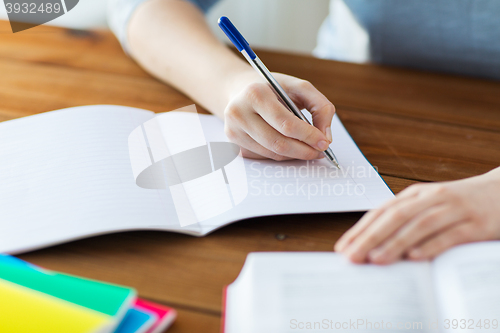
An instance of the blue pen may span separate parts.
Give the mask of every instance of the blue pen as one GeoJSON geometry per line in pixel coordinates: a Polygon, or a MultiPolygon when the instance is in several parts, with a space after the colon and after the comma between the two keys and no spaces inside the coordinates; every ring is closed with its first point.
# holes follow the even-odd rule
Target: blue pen
{"type": "MultiPolygon", "coordinates": [[[[256,71],[260,73],[267,81],[286,107],[299,118],[307,123],[311,124],[287,94],[263,63],[257,56],[251,48],[248,43],[241,34],[227,17],[224,16],[219,19],[218,24],[223,31],[235,46],[243,55],[256,71]]],[[[331,148],[329,148],[323,152],[326,158],[335,166],[340,169],[340,166],[331,148]]]]}

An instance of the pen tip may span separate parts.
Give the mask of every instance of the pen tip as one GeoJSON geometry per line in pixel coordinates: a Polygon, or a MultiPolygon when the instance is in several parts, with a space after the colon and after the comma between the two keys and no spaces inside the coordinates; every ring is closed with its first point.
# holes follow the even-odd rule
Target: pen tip
{"type": "Polygon", "coordinates": [[[337,160],[335,156],[331,150],[330,148],[323,152],[332,165],[336,167],[336,168],[340,170],[341,169],[340,165],[337,160]]]}
{"type": "Polygon", "coordinates": [[[335,167],[340,170],[341,169],[340,165],[336,160],[332,158],[333,159],[328,159],[331,165],[335,167]]]}

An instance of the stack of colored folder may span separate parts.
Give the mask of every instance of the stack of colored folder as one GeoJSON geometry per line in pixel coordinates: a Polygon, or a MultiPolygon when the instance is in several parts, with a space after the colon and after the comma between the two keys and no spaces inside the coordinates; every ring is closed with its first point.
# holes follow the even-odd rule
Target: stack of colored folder
{"type": "Polygon", "coordinates": [[[35,266],[14,257],[0,254],[0,333],[70,333],[161,333],[175,320],[176,314],[175,310],[150,302],[138,299],[134,289],[86,279],[51,271],[35,266]]]}

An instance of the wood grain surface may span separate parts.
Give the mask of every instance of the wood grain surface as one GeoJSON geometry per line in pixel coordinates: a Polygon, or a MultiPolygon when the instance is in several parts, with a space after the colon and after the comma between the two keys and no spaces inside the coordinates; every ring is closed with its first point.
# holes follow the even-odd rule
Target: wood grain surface
{"type": "MultiPolygon", "coordinates": [[[[339,116],[362,151],[395,193],[416,182],[452,180],[484,173],[500,164],[500,82],[370,65],[359,65],[315,59],[311,57],[259,50],[259,55],[270,69],[308,79],[336,104],[339,116]]],[[[230,225],[201,238],[164,232],[129,232],[90,238],[25,254],[20,257],[47,268],[134,287],[142,297],[174,307],[179,310],[179,318],[169,332],[219,332],[222,288],[236,278],[248,253],[254,251],[331,251],[335,240],[363,215],[359,213],[343,214],[293,215],[250,219],[230,225]]],[[[117,104],[164,112],[194,103],[183,94],[151,77],[125,55],[113,35],[106,31],[79,31],[43,26],[12,35],[8,22],[0,21],[0,121],[7,120],[67,107],[90,104],[117,104]]]]}

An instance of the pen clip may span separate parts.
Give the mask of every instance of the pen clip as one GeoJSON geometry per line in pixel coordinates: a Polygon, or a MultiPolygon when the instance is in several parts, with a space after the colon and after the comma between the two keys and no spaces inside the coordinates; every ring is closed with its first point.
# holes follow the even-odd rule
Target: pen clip
{"type": "Polygon", "coordinates": [[[218,19],[218,25],[235,46],[241,53],[244,49],[253,61],[256,57],[256,55],[251,48],[249,44],[237,29],[227,17],[223,16],[218,19]]]}

